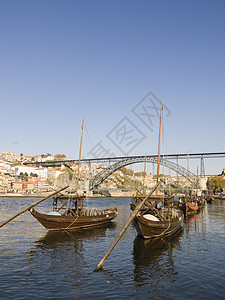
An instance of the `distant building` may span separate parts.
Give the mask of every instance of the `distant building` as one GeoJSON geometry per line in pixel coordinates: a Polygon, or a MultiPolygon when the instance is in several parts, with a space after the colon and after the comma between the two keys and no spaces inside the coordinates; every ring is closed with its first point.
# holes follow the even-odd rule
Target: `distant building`
{"type": "Polygon", "coordinates": [[[34,178],[26,182],[22,181],[12,181],[10,186],[11,187],[7,189],[10,190],[14,192],[25,194],[41,193],[51,191],[51,187],[47,184],[46,180],[41,178],[34,178]]]}
{"type": "Polygon", "coordinates": [[[32,156],[22,156],[23,162],[30,162],[35,159],[34,158],[33,156],[32,156]]]}
{"type": "Polygon", "coordinates": [[[208,178],[206,177],[200,177],[199,182],[199,188],[203,190],[207,190],[207,182],[208,178]]]}
{"type": "Polygon", "coordinates": [[[42,162],[42,156],[40,155],[36,155],[35,157],[34,155],[34,160],[38,162],[42,162]]]}
{"type": "Polygon", "coordinates": [[[5,172],[3,173],[10,171],[11,169],[11,164],[6,161],[4,161],[0,160],[0,172],[5,172]]]}
{"type": "Polygon", "coordinates": [[[20,156],[16,155],[14,152],[1,152],[0,154],[0,158],[5,161],[10,162],[16,162],[20,160],[20,156]]]}
{"type": "Polygon", "coordinates": [[[50,155],[43,157],[42,159],[43,163],[45,161],[53,161],[54,160],[54,156],[50,155]]]}
{"type": "Polygon", "coordinates": [[[36,174],[38,174],[35,172],[39,169],[37,167],[33,166],[17,165],[18,166],[13,166],[12,168],[17,176],[21,174],[21,173],[25,174],[26,172],[28,175],[28,177],[31,173],[36,174]]]}

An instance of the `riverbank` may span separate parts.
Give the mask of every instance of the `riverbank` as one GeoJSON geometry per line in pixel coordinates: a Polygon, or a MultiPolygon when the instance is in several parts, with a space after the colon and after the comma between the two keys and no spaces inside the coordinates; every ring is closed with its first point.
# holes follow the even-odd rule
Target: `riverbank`
{"type": "MultiPolygon", "coordinates": [[[[3,193],[5,194],[0,194],[0,198],[3,197],[27,197],[31,198],[32,197],[37,198],[41,198],[48,197],[51,193],[32,194],[27,194],[15,193],[3,193]]],[[[130,197],[134,196],[134,191],[123,192],[119,191],[112,191],[114,192],[110,192],[111,197],[130,197]]],[[[88,198],[102,198],[106,197],[106,196],[98,194],[94,194],[91,192],[90,192],[86,194],[87,199],[88,198]]]]}
{"type": "Polygon", "coordinates": [[[35,194],[29,194],[13,193],[3,193],[5,194],[0,194],[0,198],[3,197],[46,197],[50,194],[49,193],[35,194]]]}

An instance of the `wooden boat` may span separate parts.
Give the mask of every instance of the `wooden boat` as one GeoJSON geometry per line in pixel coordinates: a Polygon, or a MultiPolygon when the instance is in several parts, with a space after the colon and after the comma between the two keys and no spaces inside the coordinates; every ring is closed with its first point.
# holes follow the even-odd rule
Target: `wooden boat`
{"type": "Polygon", "coordinates": [[[66,195],[61,197],[57,197],[53,199],[53,210],[48,213],[41,213],[37,211],[33,208],[31,208],[30,212],[34,218],[36,218],[46,229],[51,230],[72,230],[82,228],[87,228],[99,226],[110,222],[118,215],[117,208],[115,207],[107,209],[96,209],[94,208],[90,209],[84,208],[83,203],[85,197],[75,196],[69,197],[66,195]],[[61,206],[57,206],[59,201],[61,206]]]}
{"type": "Polygon", "coordinates": [[[179,203],[178,201],[176,205],[184,214],[184,216],[190,215],[197,214],[202,207],[204,207],[205,203],[199,202],[198,198],[187,196],[185,196],[180,198],[179,203]]]}
{"type": "Polygon", "coordinates": [[[137,231],[139,235],[146,239],[153,238],[157,238],[173,234],[178,231],[181,227],[184,217],[182,211],[176,208],[172,207],[171,202],[165,207],[158,209],[156,207],[156,202],[154,198],[153,199],[149,198],[146,202],[150,207],[144,211],[139,211],[135,218],[134,224],[137,231]]]}
{"type": "Polygon", "coordinates": [[[47,213],[41,213],[36,211],[33,207],[30,209],[30,213],[46,228],[49,230],[72,230],[80,228],[88,228],[102,225],[110,222],[118,215],[117,208],[115,207],[107,209],[84,209],[84,203],[85,195],[79,195],[78,189],[79,187],[79,175],[81,155],[81,149],[83,133],[83,128],[84,120],[82,120],[81,136],[80,145],[79,155],[78,172],[76,186],[76,190],[75,194],[63,194],[53,197],[53,208],[51,212],[47,213]]]}
{"type": "Polygon", "coordinates": [[[198,213],[199,209],[198,202],[196,196],[187,196],[187,194],[184,198],[184,202],[186,202],[186,215],[193,215],[198,213]]]}
{"type": "MultiPolygon", "coordinates": [[[[169,196],[159,195],[154,195],[149,198],[152,202],[155,202],[158,207],[163,206],[167,206],[167,203],[171,203],[169,202],[173,201],[174,197],[173,195],[169,196]]],[[[133,211],[138,204],[144,199],[144,196],[142,195],[137,195],[133,197],[132,198],[130,206],[130,209],[133,211]]],[[[144,212],[149,206],[146,204],[145,204],[140,211],[144,212]]]]}
{"type": "Polygon", "coordinates": [[[197,197],[196,200],[198,205],[199,211],[204,208],[207,202],[202,195],[201,197],[197,197]]]}
{"type": "MultiPolygon", "coordinates": [[[[157,185],[156,195],[149,197],[145,202],[145,206],[143,211],[143,209],[137,213],[134,219],[134,224],[137,231],[140,236],[146,239],[153,238],[158,238],[164,236],[173,234],[179,230],[183,221],[184,217],[183,213],[179,209],[172,207],[173,196],[166,198],[166,208],[165,205],[165,197],[158,195],[158,187],[157,185]],[[162,204],[159,206],[160,202],[162,204]]],[[[159,183],[159,171],[160,151],[161,129],[162,119],[163,103],[161,100],[160,128],[159,131],[158,160],[157,171],[157,184],[159,183]]],[[[144,199],[144,184],[143,186],[143,194],[139,193],[132,202],[133,206],[135,203],[135,199],[137,203],[144,199]]]]}
{"type": "Polygon", "coordinates": [[[191,201],[192,202],[187,202],[186,207],[187,210],[186,215],[190,215],[197,214],[199,209],[197,202],[191,201]]]}

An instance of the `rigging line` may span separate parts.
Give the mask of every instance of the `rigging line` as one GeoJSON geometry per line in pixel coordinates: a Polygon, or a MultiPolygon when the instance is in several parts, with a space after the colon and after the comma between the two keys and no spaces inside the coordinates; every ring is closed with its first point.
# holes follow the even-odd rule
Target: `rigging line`
{"type": "MultiPolygon", "coordinates": [[[[165,122],[164,113],[162,117],[163,119],[163,149],[165,158],[163,158],[167,160],[168,155],[167,142],[167,138],[166,131],[165,122]]],[[[169,167],[169,175],[171,178],[171,170],[169,167]]],[[[170,191],[170,184],[169,186],[169,193],[170,191]]]]}
{"type": "Polygon", "coordinates": [[[167,157],[168,155],[167,142],[166,131],[165,124],[164,113],[162,117],[163,119],[163,153],[164,151],[163,156],[167,157]]]}
{"type": "Polygon", "coordinates": [[[87,136],[91,145],[92,150],[93,149],[93,145],[91,139],[89,135],[89,133],[86,126],[86,121],[84,124],[85,130],[87,134],[87,136]]]}
{"type": "MultiPolygon", "coordinates": [[[[162,140],[163,152],[162,159],[164,162],[165,158],[165,126],[164,115],[164,111],[163,109],[162,116],[162,140]]],[[[164,180],[164,182],[162,186],[163,194],[165,193],[165,183],[166,179],[165,174],[165,167],[163,163],[163,174],[162,172],[163,177],[162,177],[164,180]]]]}
{"type": "Polygon", "coordinates": [[[62,230],[66,230],[65,231],[74,224],[77,220],[79,216],[78,214],[77,217],[77,218],[65,228],[62,230]]]}
{"type": "MultiPolygon", "coordinates": [[[[167,139],[167,134],[165,124],[164,114],[163,116],[163,125],[164,123],[163,132],[163,138],[164,142],[165,152],[164,152],[166,157],[166,161],[168,158],[168,154],[167,139]]],[[[171,169],[169,168],[168,167],[169,171],[169,176],[171,179],[172,174],[171,176],[171,169]]],[[[171,194],[171,182],[169,185],[169,194],[171,194]]]]}

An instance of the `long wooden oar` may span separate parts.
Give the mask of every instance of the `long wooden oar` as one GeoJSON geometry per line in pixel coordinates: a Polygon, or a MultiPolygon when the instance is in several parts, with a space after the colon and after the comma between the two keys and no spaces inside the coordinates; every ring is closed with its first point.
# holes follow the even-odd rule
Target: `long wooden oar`
{"type": "Polygon", "coordinates": [[[12,217],[7,220],[1,224],[0,223],[0,228],[2,227],[8,223],[12,220],[26,211],[30,209],[36,205],[49,198],[55,195],[56,194],[57,194],[69,187],[70,186],[67,186],[63,188],[57,191],[56,191],[48,196],[44,198],[39,200],[36,202],[30,205],[12,217]]]}
{"type": "Polygon", "coordinates": [[[157,188],[159,184],[156,184],[152,191],[140,202],[131,214],[131,216],[129,220],[126,224],[122,230],[119,234],[115,241],[110,248],[104,257],[97,266],[94,271],[97,271],[101,269],[104,263],[109,255],[120,239],[135,217],[140,209],[141,209],[145,202],[153,193],[157,188]]]}

